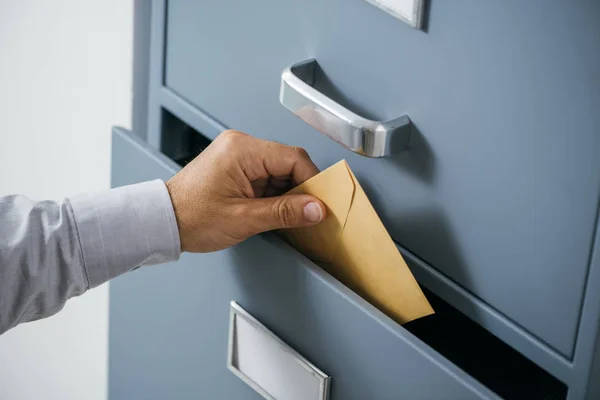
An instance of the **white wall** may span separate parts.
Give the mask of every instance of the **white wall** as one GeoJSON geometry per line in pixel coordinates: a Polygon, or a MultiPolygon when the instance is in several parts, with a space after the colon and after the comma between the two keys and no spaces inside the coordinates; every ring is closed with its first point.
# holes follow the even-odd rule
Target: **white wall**
{"type": "MultiPolygon", "coordinates": [[[[120,0],[81,1],[77,0],[0,0],[0,195],[20,193],[35,199],[59,199],[78,192],[109,188],[110,172],[110,125],[130,126],[133,2],[120,0]]],[[[46,320],[22,325],[0,337],[0,400],[61,399],[103,400],[107,398],[108,288],[103,286],[70,301],[62,312],[46,320]]]]}

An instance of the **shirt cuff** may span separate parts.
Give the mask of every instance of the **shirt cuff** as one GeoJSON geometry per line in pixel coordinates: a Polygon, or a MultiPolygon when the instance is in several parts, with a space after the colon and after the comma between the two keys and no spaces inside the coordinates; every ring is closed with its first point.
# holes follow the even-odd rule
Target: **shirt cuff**
{"type": "Polygon", "coordinates": [[[141,265],[148,265],[168,262],[180,259],[180,240],[175,216],[171,200],[165,184],[161,179],[147,182],[117,188],[95,194],[86,194],[73,197],[68,200],[72,208],[82,250],[84,264],[89,288],[93,288],[141,265]]]}

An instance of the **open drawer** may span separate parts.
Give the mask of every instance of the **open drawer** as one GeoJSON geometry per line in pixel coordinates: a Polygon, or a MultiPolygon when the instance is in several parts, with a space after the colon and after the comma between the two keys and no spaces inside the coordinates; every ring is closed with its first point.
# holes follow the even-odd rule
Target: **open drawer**
{"type": "MultiPolygon", "coordinates": [[[[415,321],[405,327],[400,326],[286,244],[274,234],[265,234],[253,238],[228,250],[206,254],[183,254],[179,261],[171,265],[141,268],[114,281],[110,288],[110,356],[109,389],[110,399],[157,398],[258,399],[259,395],[226,368],[230,302],[235,301],[271,330],[277,336],[331,377],[331,399],[430,399],[547,398],[552,393],[563,399],[566,392],[564,386],[478,326],[431,294],[438,313],[432,318],[415,321]],[[517,371],[519,387],[510,387],[510,382],[515,382],[513,371],[517,371]],[[481,370],[495,371],[487,382],[481,370]]],[[[112,184],[120,186],[157,178],[167,179],[179,170],[179,165],[127,132],[116,129],[113,135],[112,184]]],[[[180,130],[180,138],[197,150],[206,145],[191,129],[180,130]]],[[[176,158],[189,159],[184,153],[176,158]]]]}

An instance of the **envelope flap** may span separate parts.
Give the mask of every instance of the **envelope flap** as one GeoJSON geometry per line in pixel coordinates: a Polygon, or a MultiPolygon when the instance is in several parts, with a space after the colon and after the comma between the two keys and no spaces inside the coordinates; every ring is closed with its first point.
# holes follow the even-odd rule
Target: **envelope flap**
{"type": "Polygon", "coordinates": [[[327,207],[327,219],[316,226],[283,230],[281,232],[291,245],[313,260],[329,263],[333,258],[339,244],[339,240],[343,231],[354,196],[354,181],[350,175],[346,162],[342,160],[290,191],[289,194],[297,194],[301,193],[313,195],[321,200],[327,207]]]}
{"type": "Polygon", "coordinates": [[[399,323],[402,324],[433,313],[432,308],[396,246],[352,171],[348,168],[349,173],[354,183],[354,195],[350,211],[332,263],[323,266],[328,272],[399,323]]]}

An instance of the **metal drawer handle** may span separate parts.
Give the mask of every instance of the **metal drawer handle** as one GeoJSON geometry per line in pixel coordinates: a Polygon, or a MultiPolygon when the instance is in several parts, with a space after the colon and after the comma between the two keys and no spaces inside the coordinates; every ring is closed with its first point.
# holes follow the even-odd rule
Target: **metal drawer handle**
{"type": "Polygon", "coordinates": [[[387,121],[374,121],[362,117],[342,106],[314,88],[317,62],[314,58],[293,65],[284,70],[282,74],[280,94],[280,101],[287,109],[316,129],[354,152],[369,157],[385,157],[408,148],[411,133],[410,120],[406,115],[387,121]]]}

